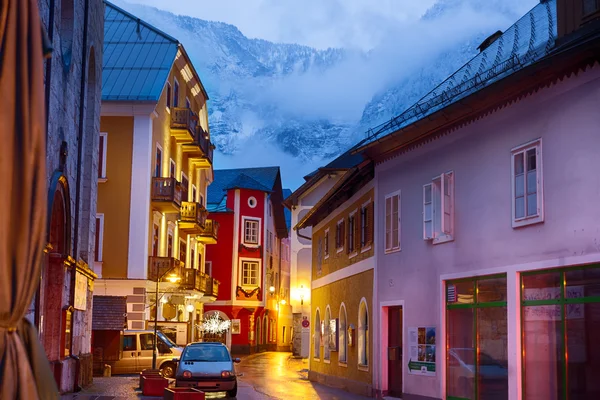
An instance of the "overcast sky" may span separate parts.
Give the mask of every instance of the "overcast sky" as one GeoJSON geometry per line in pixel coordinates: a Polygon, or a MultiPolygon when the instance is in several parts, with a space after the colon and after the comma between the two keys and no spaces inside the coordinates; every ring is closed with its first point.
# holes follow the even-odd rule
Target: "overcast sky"
{"type": "Polygon", "coordinates": [[[378,45],[388,31],[398,24],[407,21],[418,19],[436,0],[217,0],[128,0],[129,2],[149,5],[178,14],[187,15],[207,20],[221,21],[235,25],[248,37],[265,39],[273,42],[296,43],[323,49],[329,47],[358,48],[368,50],[378,45]]]}

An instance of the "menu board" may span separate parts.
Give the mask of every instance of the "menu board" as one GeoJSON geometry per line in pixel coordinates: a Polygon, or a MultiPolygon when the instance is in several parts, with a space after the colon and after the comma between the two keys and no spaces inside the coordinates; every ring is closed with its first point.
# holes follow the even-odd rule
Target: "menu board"
{"type": "Polygon", "coordinates": [[[413,328],[408,328],[409,361],[408,366],[408,371],[410,374],[432,376],[436,375],[436,327],[415,327],[413,328]]]}

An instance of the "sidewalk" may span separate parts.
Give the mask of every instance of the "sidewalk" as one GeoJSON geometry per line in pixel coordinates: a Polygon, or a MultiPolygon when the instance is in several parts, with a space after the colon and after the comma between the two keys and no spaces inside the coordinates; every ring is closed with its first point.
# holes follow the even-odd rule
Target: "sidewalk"
{"type": "Polygon", "coordinates": [[[61,400],[109,400],[146,399],[162,399],[162,397],[158,397],[142,396],[141,392],[138,387],[139,385],[139,375],[126,375],[128,376],[96,377],[93,378],[93,384],[87,387],[80,392],[66,394],[61,396],[61,400]]]}

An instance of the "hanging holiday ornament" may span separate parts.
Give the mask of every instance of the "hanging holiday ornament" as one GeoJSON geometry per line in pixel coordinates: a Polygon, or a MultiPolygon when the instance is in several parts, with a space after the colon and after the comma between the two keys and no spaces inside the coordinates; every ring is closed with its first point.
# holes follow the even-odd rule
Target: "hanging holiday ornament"
{"type": "Polygon", "coordinates": [[[221,319],[218,312],[215,312],[214,314],[203,321],[202,326],[203,330],[210,333],[217,334],[223,333],[229,329],[231,323],[229,320],[225,321],[221,319]]]}

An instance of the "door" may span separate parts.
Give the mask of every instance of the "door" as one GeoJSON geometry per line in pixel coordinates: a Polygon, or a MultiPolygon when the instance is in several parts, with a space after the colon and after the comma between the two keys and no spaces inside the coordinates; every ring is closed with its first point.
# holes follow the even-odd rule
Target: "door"
{"type": "Polygon", "coordinates": [[[137,334],[124,334],[122,344],[122,356],[120,360],[115,363],[114,370],[113,372],[116,374],[120,374],[135,373],[137,365],[137,334]]]}
{"type": "Polygon", "coordinates": [[[137,361],[137,371],[141,371],[144,369],[148,369],[152,368],[153,348],[154,333],[140,333],[139,336],[140,346],[139,355],[137,361]]]}
{"type": "Polygon", "coordinates": [[[402,397],[402,383],[403,373],[402,366],[403,362],[402,351],[403,336],[402,313],[402,307],[389,307],[388,312],[388,394],[395,397],[402,397]]]}

